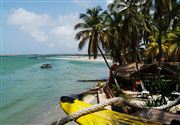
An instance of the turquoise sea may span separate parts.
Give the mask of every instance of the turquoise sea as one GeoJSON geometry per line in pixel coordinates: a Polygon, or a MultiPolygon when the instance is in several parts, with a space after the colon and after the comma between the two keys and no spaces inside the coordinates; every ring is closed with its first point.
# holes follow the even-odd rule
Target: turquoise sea
{"type": "Polygon", "coordinates": [[[48,124],[53,120],[64,115],[58,104],[59,97],[70,94],[82,92],[97,84],[93,83],[85,83],[79,82],[76,80],[102,79],[107,78],[108,74],[108,70],[104,62],[97,62],[81,61],[61,58],[61,56],[53,57],[27,58],[28,56],[5,56],[1,58],[1,64],[0,68],[1,72],[0,77],[1,82],[0,95],[1,99],[0,110],[1,115],[0,120],[0,125],[19,125],[48,124]],[[54,66],[50,69],[41,69],[40,66],[45,63],[49,63],[54,66]]]}

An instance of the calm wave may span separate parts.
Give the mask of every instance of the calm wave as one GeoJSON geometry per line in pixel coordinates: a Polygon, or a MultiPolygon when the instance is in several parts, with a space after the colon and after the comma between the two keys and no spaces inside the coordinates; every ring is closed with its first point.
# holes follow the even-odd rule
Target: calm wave
{"type": "Polygon", "coordinates": [[[17,124],[21,125],[22,124],[26,124],[31,123],[35,120],[40,116],[47,113],[51,108],[55,109],[58,104],[59,97],[63,95],[69,95],[69,94],[81,92],[95,85],[94,83],[80,83],[76,80],[93,79],[100,79],[108,77],[108,70],[104,62],[88,62],[73,60],[54,59],[48,58],[43,58],[31,59],[27,57],[11,56],[13,57],[1,57],[1,102],[0,111],[2,115],[0,120],[3,125],[17,124]],[[53,65],[53,68],[49,69],[41,69],[40,66],[45,63],[49,63],[53,65]]]}

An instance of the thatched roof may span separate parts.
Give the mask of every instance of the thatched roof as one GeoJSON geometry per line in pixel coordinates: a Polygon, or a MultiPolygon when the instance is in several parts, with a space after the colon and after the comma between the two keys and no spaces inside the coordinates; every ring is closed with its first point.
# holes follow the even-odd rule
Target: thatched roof
{"type": "MultiPolygon", "coordinates": [[[[130,64],[126,64],[117,68],[115,72],[115,75],[118,77],[126,78],[130,76],[131,76],[131,74],[135,73],[137,71],[136,64],[136,63],[128,63],[130,64]]],[[[138,70],[139,69],[145,64],[143,63],[137,63],[138,66],[138,70]]]]}
{"type": "MultiPolygon", "coordinates": [[[[160,73],[161,75],[165,75],[177,77],[180,76],[180,62],[175,62],[173,63],[169,62],[171,63],[167,62],[165,62],[161,64],[160,69],[161,67],[160,73]]],[[[139,75],[137,74],[146,75],[157,75],[158,71],[158,69],[159,65],[157,64],[146,64],[148,65],[143,65],[145,66],[141,67],[141,69],[133,73],[132,75],[139,75]]]]}
{"type": "Polygon", "coordinates": [[[179,75],[180,78],[180,62],[165,62],[161,64],[163,64],[163,68],[164,67],[170,71],[177,75],[179,75]]]}
{"type": "MultiPolygon", "coordinates": [[[[152,75],[156,75],[158,70],[158,66],[157,62],[156,64],[151,64],[137,63],[138,67],[139,70],[137,70],[136,65],[136,63],[128,63],[130,64],[126,64],[117,68],[115,72],[116,77],[127,78],[133,75],[140,74],[152,75]]],[[[180,78],[180,62],[163,62],[161,65],[161,74],[164,75],[169,75],[177,77],[178,75],[180,78]]]]}

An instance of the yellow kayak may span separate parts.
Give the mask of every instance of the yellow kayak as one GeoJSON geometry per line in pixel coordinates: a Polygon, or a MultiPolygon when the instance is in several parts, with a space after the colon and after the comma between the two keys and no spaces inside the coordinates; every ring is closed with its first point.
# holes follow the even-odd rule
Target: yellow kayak
{"type": "MultiPolygon", "coordinates": [[[[159,125],[160,123],[149,121],[145,119],[142,118],[129,115],[105,109],[106,110],[97,111],[97,112],[85,115],[77,119],[76,122],[81,125],[159,125]]],[[[74,113],[78,111],[86,108],[90,106],[92,106],[93,105],[82,101],[81,101],[71,98],[72,97],[63,96],[60,100],[60,104],[62,108],[67,115],[74,113]]]]}

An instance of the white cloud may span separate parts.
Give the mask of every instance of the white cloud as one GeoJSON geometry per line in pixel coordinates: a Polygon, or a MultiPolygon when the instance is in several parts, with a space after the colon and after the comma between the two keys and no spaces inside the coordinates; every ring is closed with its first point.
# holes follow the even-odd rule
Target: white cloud
{"type": "MultiPolygon", "coordinates": [[[[64,26],[58,26],[53,29],[52,32],[55,36],[63,38],[61,37],[64,37],[66,36],[72,37],[68,35],[74,34],[72,33],[74,32],[72,27],[70,25],[66,25],[64,26]]],[[[65,37],[67,38],[69,37],[65,37]]]]}
{"type": "Polygon", "coordinates": [[[72,14],[64,15],[60,15],[59,17],[58,26],[57,26],[52,30],[52,34],[53,34],[58,37],[60,38],[65,37],[67,39],[71,39],[71,41],[73,37],[74,38],[75,31],[74,29],[74,25],[79,22],[80,22],[80,19],[78,19],[79,15],[78,17],[78,13],[70,13],[72,14]]]}
{"type": "Polygon", "coordinates": [[[11,25],[15,26],[35,39],[35,41],[43,43],[49,47],[52,48],[59,47],[60,50],[78,50],[78,42],[76,42],[74,38],[77,31],[74,30],[74,25],[80,22],[79,15],[77,12],[70,13],[65,15],[59,15],[59,17],[57,18],[52,18],[47,14],[39,14],[34,12],[28,11],[22,8],[18,8],[20,9],[15,9],[11,11],[10,15],[8,17],[8,21],[11,25]]]}
{"type": "Polygon", "coordinates": [[[20,9],[16,9],[12,10],[8,18],[9,23],[18,27],[23,31],[30,35],[39,42],[43,42],[47,41],[48,38],[43,30],[44,30],[44,28],[48,26],[49,23],[50,25],[51,20],[50,22],[50,17],[46,14],[37,14],[26,10],[22,8],[18,8],[20,9]]]}
{"type": "Polygon", "coordinates": [[[107,5],[108,4],[113,3],[114,0],[106,0],[107,5]]]}
{"type": "Polygon", "coordinates": [[[69,24],[73,25],[78,22],[79,22],[79,14],[76,12],[72,13],[71,13],[67,15],[60,15],[59,18],[59,23],[62,24],[69,24]]]}

